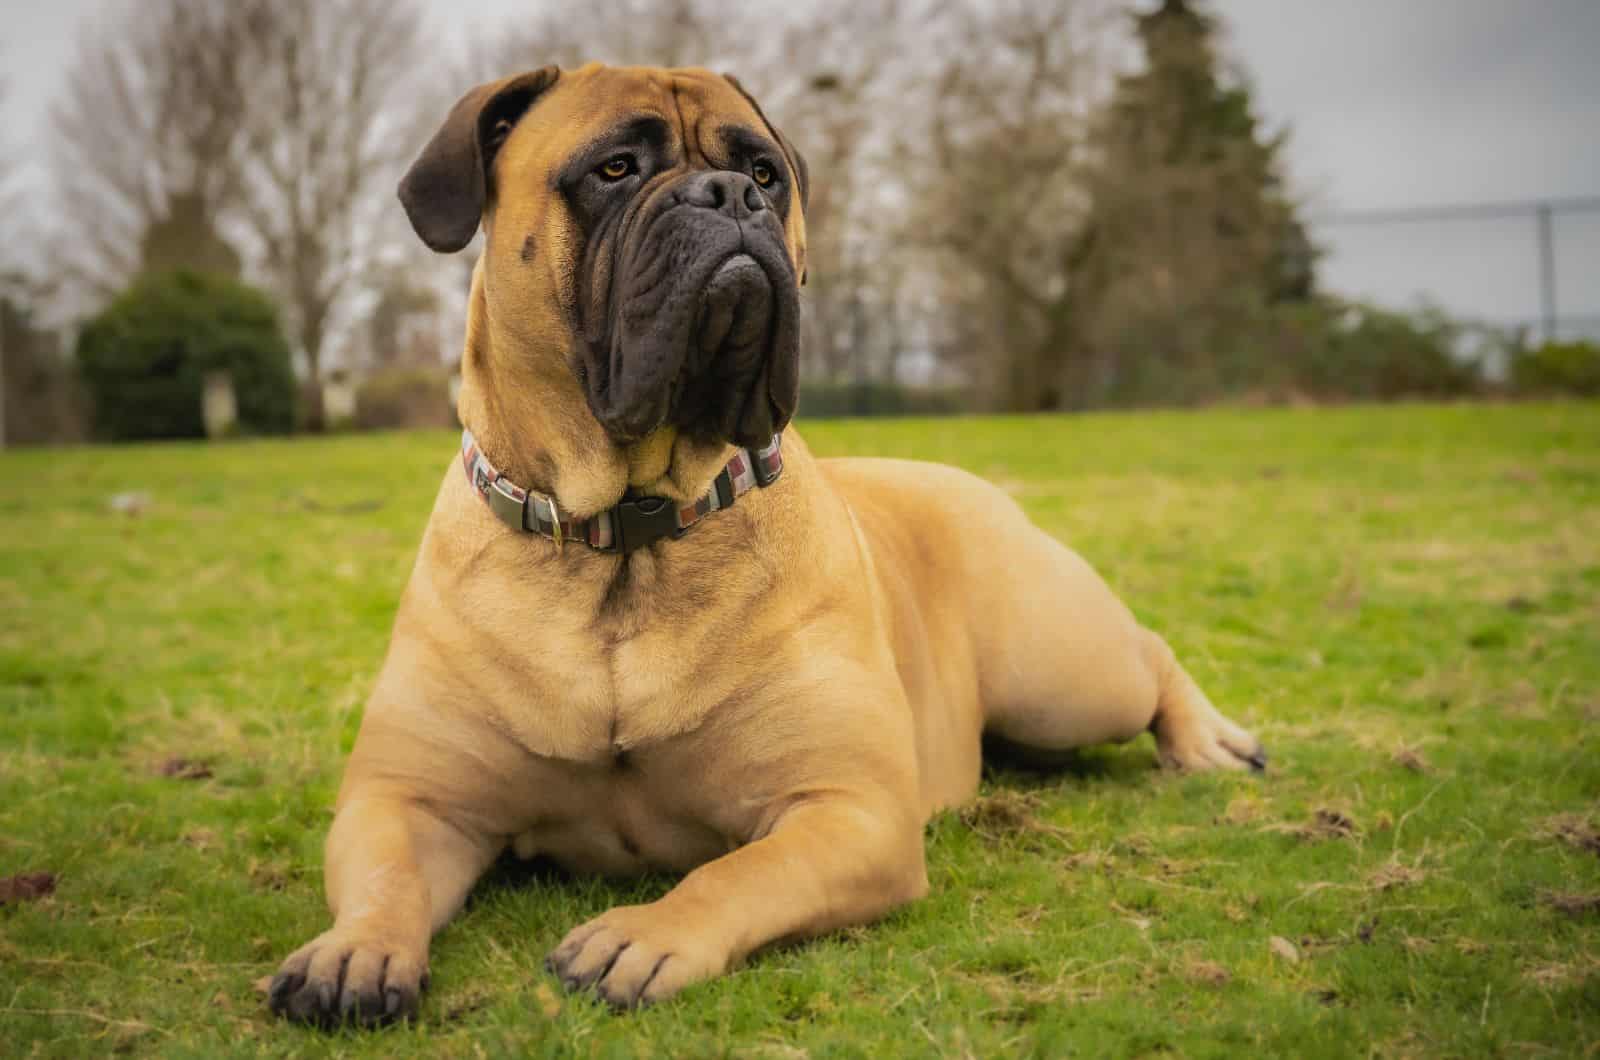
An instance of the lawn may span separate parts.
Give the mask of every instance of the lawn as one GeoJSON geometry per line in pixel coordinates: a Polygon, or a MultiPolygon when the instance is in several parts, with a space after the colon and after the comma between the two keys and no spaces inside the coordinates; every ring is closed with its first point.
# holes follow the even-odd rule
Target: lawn
{"type": "Polygon", "coordinates": [[[441,472],[455,455],[447,433],[0,453],[0,875],[54,873],[53,894],[0,882],[0,1055],[600,1056],[1183,1055],[1596,1055],[1600,1047],[1600,405],[1266,410],[814,424],[805,433],[818,452],[913,456],[962,464],[1011,490],[1043,526],[1084,552],[1147,623],[1164,632],[1216,703],[1265,739],[1273,758],[1266,777],[1160,774],[1150,739],[1085,754],[1063,773],[992,772],[977,805],[928,827],[930,897],[873,927],[762,954],[743,970],[645,1012],[623,1016],[562,992],[541,961],[568,928],[616,903],[658,896],[672,881],[577,881],[502,865],[433,946],[433,985],[415,1025],[327,1035],[272,1020],[256,985],[293,948],[325,927],[320,851],[338,778],[441,472]],[[128,490],[148,495],[138,515],[111,510],[107,500],[128,490]]]}

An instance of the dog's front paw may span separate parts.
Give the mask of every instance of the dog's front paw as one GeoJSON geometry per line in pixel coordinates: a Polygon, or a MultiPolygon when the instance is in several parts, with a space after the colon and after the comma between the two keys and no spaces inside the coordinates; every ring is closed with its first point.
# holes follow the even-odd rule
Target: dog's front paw
{"type": "Polygon", "coordinates": [[[287,957],[269,986],[268,1003],[273,1012],[287,1018],[328,1028],[342,1024],[375,1025],[409,1018],[415,1014],[421,993],[428,981],[425,953],[377,939],[346,936],[335,927],[287,957]]]}
{"type": "Polygon", "coordinates": [[[719,975],[727,966],[726,950],[661,912],[659,902],[650,905],[617,907],[571,931],[549,956],[545,965],[558,976],[570,991],[592,987],[603,1000],[618,1009],[637,1007],[668,998],[690,984],[719,975]]]}

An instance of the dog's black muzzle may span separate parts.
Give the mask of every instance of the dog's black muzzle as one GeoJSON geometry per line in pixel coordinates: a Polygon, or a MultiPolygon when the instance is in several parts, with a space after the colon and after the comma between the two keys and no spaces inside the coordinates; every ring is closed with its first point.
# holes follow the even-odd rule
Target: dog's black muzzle
{"type": "Polygon", "coordinates": [[[592,411],[618,444],[636,441],[668,423],[696,438],[753,447],[764,445],[792,417],[798,394],[798,286],[785,245],[782,220],[755,183],[741,172],[705,171],[691,173],[654,192],[624,225],[612,253],[607,326],[587,344],[586,389],[592,411]]]}

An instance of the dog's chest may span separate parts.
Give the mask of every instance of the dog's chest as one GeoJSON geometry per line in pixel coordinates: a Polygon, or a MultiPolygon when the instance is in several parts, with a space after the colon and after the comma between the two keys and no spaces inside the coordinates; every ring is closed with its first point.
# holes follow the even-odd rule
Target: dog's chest
{"type": "Polygon", "coordinates": [[[573,645],[556,681],[545,671],[537,682],[526,683],[500,711],[514,740],[533,755],[521,799],[527,813],[514,838],[513,848],[523,857],[548,856],[573,871],[626,875],[652,870],[685,871],[729,851],[747,822],[732,819],[706,780],[707,768],[720,750],[709,722],[727,696],[722,670],[692,641],[645,635],[622,644],[580,651],[573,645]]]}
{"type": "Polygon", "coordinates": [[[622,644],[607,645],[587,636],[542,637],[537,650],[498,658],[492,696],[498,728],[527,752],[542,758],[591,765],[607,764],[618,756],[652,749],[698,731],[727,693],[728,679],[719,676],[719,667],[695,643],[679,643],[671,636],[647,635],[622,644]]]}
{"type": "Polygon", "coordinates": [[[715,822],[716,812],[707,810],[708,793],[695,788],[693,771],[684,769],[678,755],[633,755],[622,753],[605,765],[585,765],[567,762],[543,762],[539,767],[537,811],[513,839],[513,849],[521,858],[549,857],[573,872],[627,875],[653,870],[683,872],[728,852],[737,842],[715,822]]]}

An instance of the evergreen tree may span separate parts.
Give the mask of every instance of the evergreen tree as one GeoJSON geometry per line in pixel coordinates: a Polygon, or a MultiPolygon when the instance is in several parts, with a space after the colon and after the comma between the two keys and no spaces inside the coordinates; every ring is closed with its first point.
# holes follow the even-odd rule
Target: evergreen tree
{"type": "Polygon", "coordinates": [[[1145,60],[1142,70],[1121,77],[1091,139],[1090,219],[1073,257],[1073,286],[1083,342],[1090,356],[1076,358],[1069,390],[1080,401],[1200,397],[1228,382],[1228,334],[1264,305],[1311,295],[1313,254],[1281,177],[1283,135],[1268,136],[1254,112],[1248,85],[1219,76],[1214,21],[1191,0],[1164,0],[1158,9],[1134,17],[1145,60]]]}

